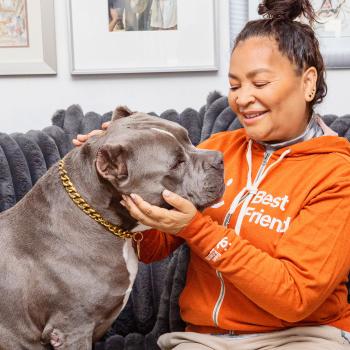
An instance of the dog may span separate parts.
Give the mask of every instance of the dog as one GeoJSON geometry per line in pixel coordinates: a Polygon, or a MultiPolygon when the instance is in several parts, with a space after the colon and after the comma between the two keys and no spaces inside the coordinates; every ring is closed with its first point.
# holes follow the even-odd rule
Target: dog
{"type": "Polygon", "coordinates": [[[178,124],[142,113],[134,113],[124,106],[115,111],[112,122],[106,131],[89,139],[84,145],[69,152],[61,163],[53,165],[17,205],[0,214],[1,251],[0,264],[1,277],[0,282],[0,349],[5,350],[73,349],[86,350],[106,332],[126,304],[137,272],[138,261],[132,242],[133,231],[138,231],[139,224],[120,203],[122,194],[136,193],[155,206],[170,208],[161,195],[165,187],[192,201],[199,210],[211,205],[222,196],[224,188],[223,173],[223,158],[220,152],[196,149],[191,143],[186,130],[178,124]]]}

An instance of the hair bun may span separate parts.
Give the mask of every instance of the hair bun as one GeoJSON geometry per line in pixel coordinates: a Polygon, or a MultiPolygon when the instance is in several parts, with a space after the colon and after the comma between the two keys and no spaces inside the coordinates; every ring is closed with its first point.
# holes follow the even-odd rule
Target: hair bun
{"type": "Polygon", "coordinates": [[[264,0],[259,4],[258,11],[259,15],[261,15],[266,18],[278,20],[287,20],[292,21],[302,15],[306,18],[312,23],[315,19],[315,13],[310,1],[306,0],[264,0]]]}

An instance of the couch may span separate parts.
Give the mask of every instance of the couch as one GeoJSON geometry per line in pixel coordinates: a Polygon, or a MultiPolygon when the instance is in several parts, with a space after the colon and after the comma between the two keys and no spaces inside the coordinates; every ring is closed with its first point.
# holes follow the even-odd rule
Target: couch
{"type": "MultiPolygon", "coordinates": [[[[117,350],[121,349],[138,350],[146,349],[150,350],[157,349],[156,340],[164,332],[184,330],[185,325],[180,316],[178,304],[178,299],[185,282],[189,250],[185,244],[176,250],[173,254],[164,260],[147,265],[140,262],[137,277],[127,305],[104,337],[94,345],[94,350],[117,350]]],[[[110,120],[112,111],[101,115],[94,112],[84,113],[79,105],[73,105],[64,110],[59,110],[52,116],[52,124],[42,130],[31,130],[26,133],[0,134],[0,211],[4,211],[14,205],[26,194],[40,177],[56,162],[72,149],[72,139],[79,133],[86,133],[94,129],[99,129],[103,122],[110,120]]],[[[241,127],[238,119],[228,106],[227,97],[215,91],[208,95],[206,103],[198,111],[189,107],[180,113],[173,109],[169,109],[158,115],[153,112],[149,113],[161,118],[177,122],[187,129],[192,143],[196,145],[214,133],[226,130],[233,130],[241,127]]],[[[324,115],[322,120],[342,137],[350,139],[350,115],[341,116],[331,115],[324,115]]]]}

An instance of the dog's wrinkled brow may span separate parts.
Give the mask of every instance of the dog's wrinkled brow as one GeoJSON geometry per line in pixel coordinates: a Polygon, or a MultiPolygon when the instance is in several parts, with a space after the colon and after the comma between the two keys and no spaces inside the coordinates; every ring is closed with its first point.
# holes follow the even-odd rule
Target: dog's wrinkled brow
{"type": "Polygon", "coordinates": [[[176,139],[176,137],[171,133],[165,130],[156,128],[150,128],[153,130],[167,134],[172,137],[176,139]]]}

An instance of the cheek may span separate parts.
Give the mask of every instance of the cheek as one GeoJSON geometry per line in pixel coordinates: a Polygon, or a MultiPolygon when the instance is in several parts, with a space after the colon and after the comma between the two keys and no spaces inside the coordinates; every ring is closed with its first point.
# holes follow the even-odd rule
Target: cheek
{"type": "Polygon", "coordinates": [[[228,103],[231,109],[237,114],[238,110],[237,104],[235,102],[235,94],[233,92],[229,91],[228,96],[228,103]]]}

